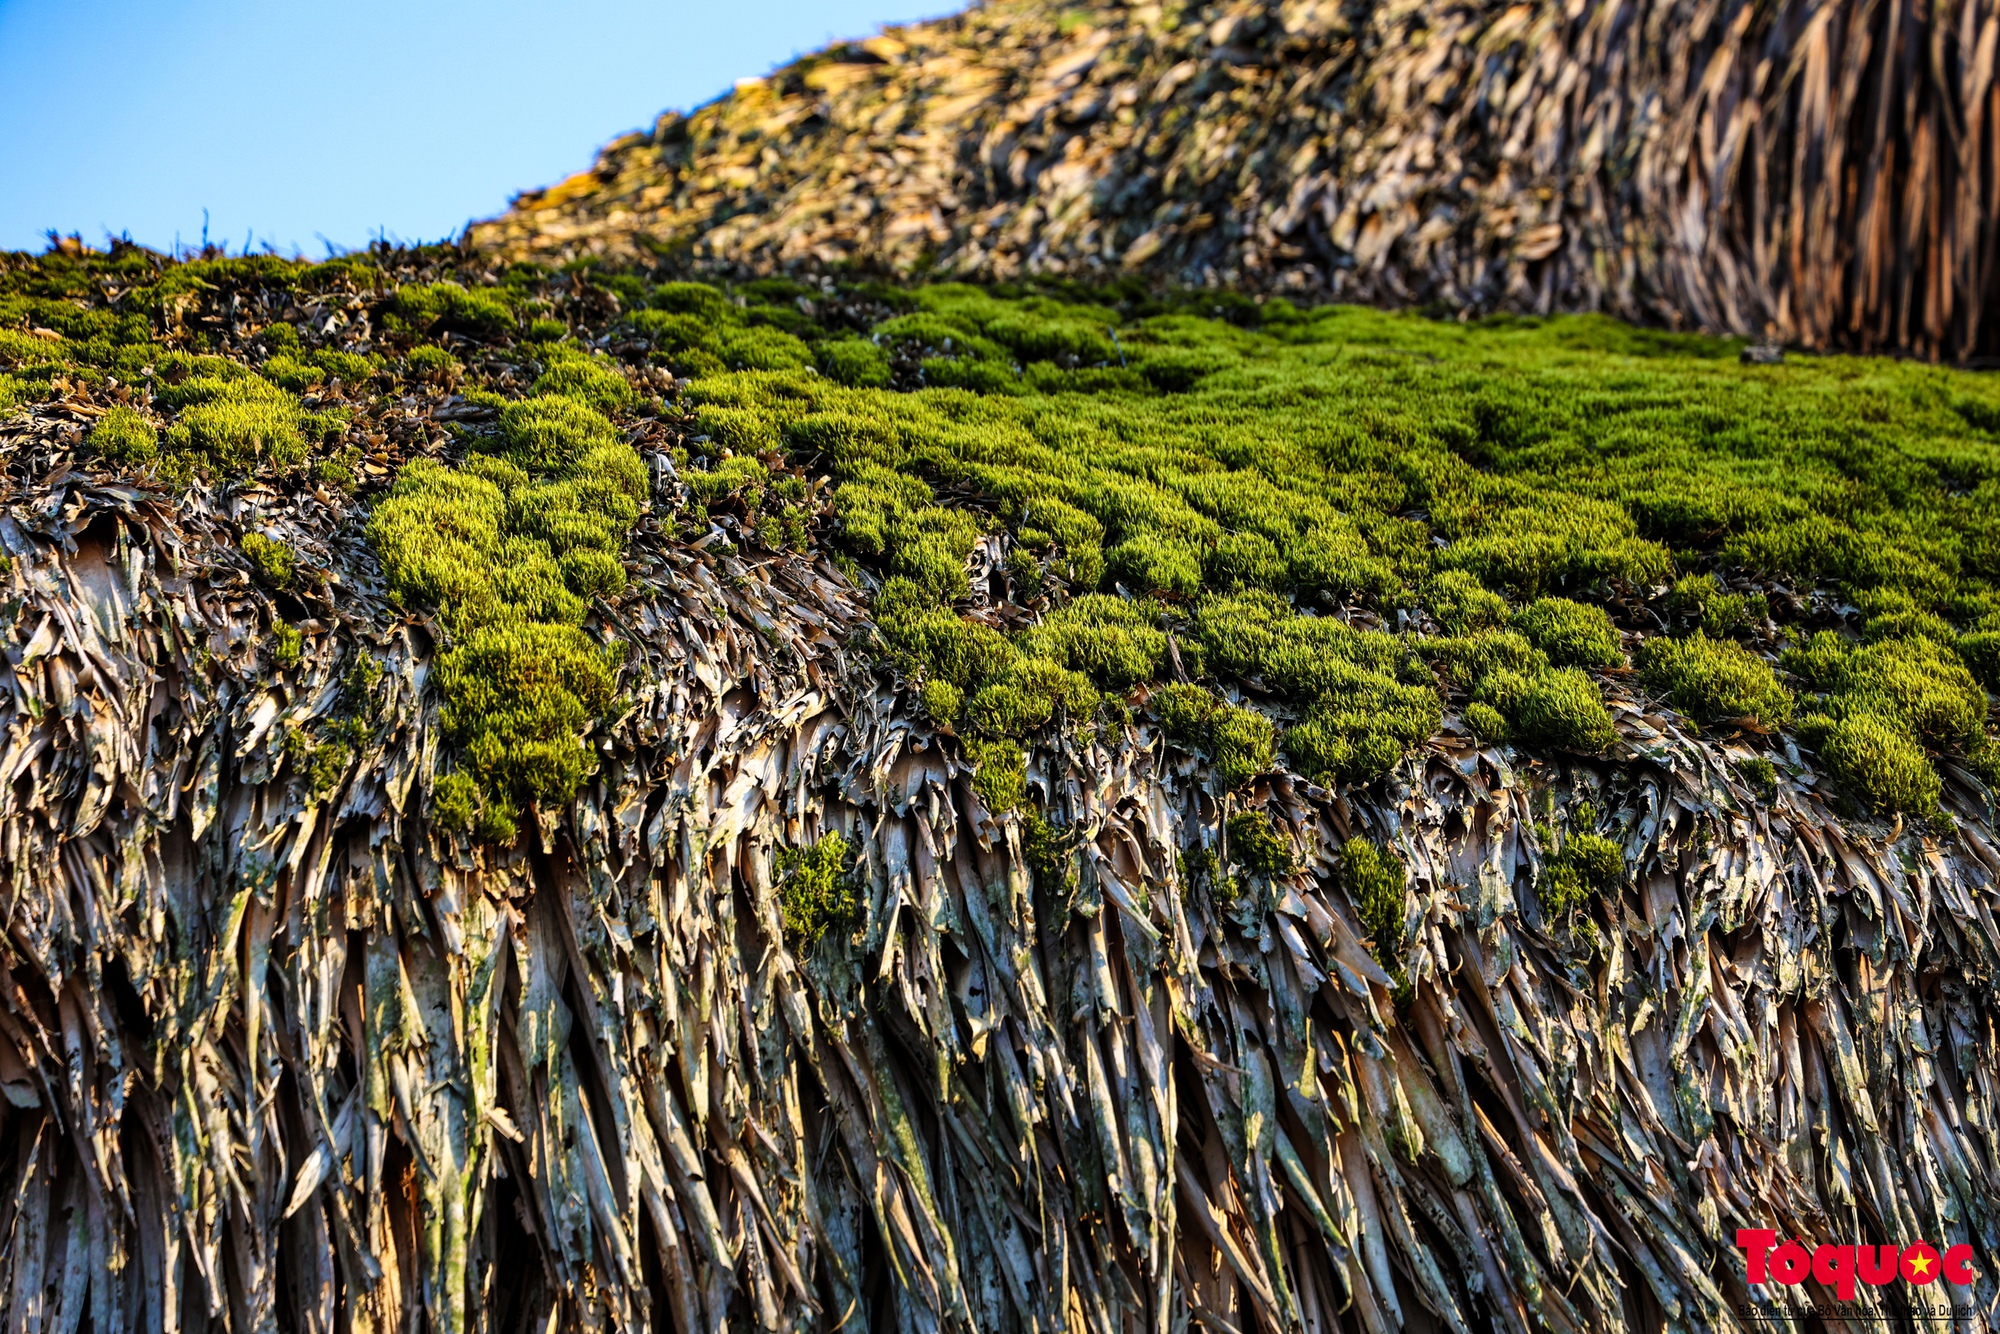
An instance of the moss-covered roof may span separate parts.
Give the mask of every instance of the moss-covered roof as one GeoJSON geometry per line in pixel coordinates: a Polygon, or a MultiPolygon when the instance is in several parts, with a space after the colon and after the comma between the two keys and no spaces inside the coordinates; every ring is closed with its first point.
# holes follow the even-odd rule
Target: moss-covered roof
{"type": "MultiPolygon", "coordinates": [[[[1689,1328],[1731,1328],[1736,1305],[1716,1281],[1739,1223],[1914,1218],[1989,1273],[1992,816],[1988,805],[1992,444],[1986,380],[1911,364],[1807,360],[1745,367],[1728,344],[1641,334],[1597,319],[1480,326],[1214,298],[771,283],[716,289],[641,271],[492,269],[459,250],[379,251],[326,265],[216,259],[182,266],[124,249],[0,261],[7,409],[0,413],[0,680],[15,703],[4,751],[9,996],[0,1008],[0,1160],[15,1168],[12,1310],[164,1330],[172,1309],[212,1328],[422,1316],[434,1328],[886,1326],[959,1330],[1173,1322],[1396,1328],[1420,1305],[1446,1327],[1612,1328],[1669,1309],[1689,1328]]],[[[1897,1317],[1938,1291],[1885,1291],[1897,1317]]]]}
{"type": "MultiPolygon", "coordinates": [[[[0,395],[35,420],[89,419],[77,456],[174,486],[268,482],[352,491],[390,597],[440,623],[448,643],[435,678],[458,751],[450,815],[506,839],[525,803],[566,799],[592,765],[581,736],[615,701],[618,647],[589,609],[625,585],[624,535],[643,514],[699,545],[830,552],[872,600],[879,655],[981,762],[992,802],[1017,800],[1021,747],[1052,729],[1107,725],[1172,683],[1210,692],[1181,731],[1236,782],[1276,762],[1325,785],[1373,779],[1441,730],[1462,727],[1535,750],[1598,751],[1617,742],[1605,698],[1642,692],[1701,728],[1740,729],[1791,768],[1826,772],[1868,809],[1930,814],[1945,774],[1993,772],[1986,691],[2000,662],[2000,393],[1984,375],[1904,362],[1805,357],[1750,366],[1730,342],[1636,330],[1596,316],[1458,323],[1351,308],[1187,295],[760,281],[722,289],[637,269],[487,269],[459,251],[380,251],[315,266],[260,258],[176,263],[125,248],[11,258],[0,272],[0,395]]],[[[253,534],[245,558],[277,584],[295,577],[288,554],[253,534]]]]}

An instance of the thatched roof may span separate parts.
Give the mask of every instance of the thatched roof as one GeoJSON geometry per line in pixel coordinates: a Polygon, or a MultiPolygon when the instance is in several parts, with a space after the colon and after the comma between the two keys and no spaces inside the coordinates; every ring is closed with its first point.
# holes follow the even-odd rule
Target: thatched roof
{"type": "MultiPolygon", "coordinates": [[[[320,268],[251,261],[175,266],[129,252],[6,269],[24,324],[4,347],[24,406],[0,419],[0,682],[10,702],[0,756],[6,942],[0,985],[0,1305],[13,1329],[192,1330],[892,1329],[905,1330],[1735,1330],[1832,1296],[1817,1286],[1745,1285],[1733,1233],[1971,1247],[1977,1282],[1859,1288],[1868,1319],[1994,1326],[1997,843],[1988,789],[1948,745],[1935,754],[1941,802],[1922,819],[1860,815],[1826,763],[1749,717],[1697,729],[1622,666],[1566,669],[1607,719],[1594,751],[1481,738],[1480,700],[1410,659],[1436,727],[1363,778],[1314,781],[1271,753],[1229,778],[1214,746],[1178,726],[1199,618],[1148,602],[1183,639],[1097,713],[998,739],[1021,765],[1014,809],[996,802],[972,739],[889,640],[887,559],[868,557],[802,426],[750,497],[702,431],[724,389],[820,391],[810,368],[677,379],[620,314],[617,287],[681,304],[725,298],[620,274],[535,275],[509,290],[459,255],[388,252],[320,268]],[[530,544],[525,500],[576,496],[578,479],[529,480],[506,412],[570,392],[618,399],[601,419],[644,463],[645,504],[575,629],[620,651],[616,699],[566,738],[593,757],[574,789],[527,804],[510,839],[469,828],[442,795],[452,773],[484,772],[445,667],[483,628],[413,595],[374,516],[451,476],[468,492],[515,467],[512,541],[530,544]],[[217,403],[260,433],[236,456],[217,403]]],[[[1021,516],[942,478],[933,452],[941,508],[993,517],[963,561],[978,578],[943,616],[1022,640],[1076,594],[1052,560],[1026,596],[1021,516]]],[[[1364,594],[1296,619],[1442,653],[1437,591],[1398,608],[1364,594]]],[[[1617,656],[1678,615],[1666,591],[1612,580],[1584,587],[1617,656]]],[[[1140,388],[1104,365],[1040,372],[1066,413],[1140,388]]],[[[1834,583],[1768,594],[1789,625],[1859,623],[1834,583]]],[[[1239,723],[1287,711],[1242,673],[1221,682],[1239,723]]],[[[882,388],[875,403],[976,406],[1008,396],[882,388]]],[[[868,321],[873,293],[822,292],[818,319],[868,321]]],[[[1922,394],[1964,376],[1902,366],[1922,394]]],[[[1718,363],[1755,388],[1784,373],[1718,363]]],[[[1739,632],[1762,654],[1768,616],[1739,632]]]]}
{"type": "Polygon", "coordinates": [[[478,244],[523,257],[685,252],[729,270],[761,272],[846,264],[997,280],[1036,275],[1214,285],[1470,312],[1584,310],[1819,347],[1897,350],[1954,360],[2000,352],[1993,314],[1995,17],[1978,4],[1677,2],[1368,4],[1322,2],[1179,4],[1010,0],[826,49],[606,147],[592,170],[519,198],[508,214],[470,230],[478,244]]]}

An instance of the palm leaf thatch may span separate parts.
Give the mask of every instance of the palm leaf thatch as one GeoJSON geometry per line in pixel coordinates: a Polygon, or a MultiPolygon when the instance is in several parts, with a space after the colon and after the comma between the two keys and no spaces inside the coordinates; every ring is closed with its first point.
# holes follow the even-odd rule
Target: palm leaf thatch
{"type": "MultiPolygon", "coordinates": [[[[1994,1328],[2000,1246],[1995,888],[2000,852],[1985,787],[1944,764],[1944,818],[1917,826],[1844,816],[1806,764],[1752,782],[1745,753],[1648,704],[1629,675],[1602,675],[1617,735],[1598,758],[1481,745],[1458,712],[1379,779],[1327,789],[1280,769],[1232,788],[1147,707],[1113,727],[1040,736],[1027,751],[1024,812],[991,809],[963,748],[893,676],[866,662],[873,576],[821,553],[686,536],[659,518],[688,499],[670,448],[697,424],[668,408],[626,419],[654,506],[623,553],[630,584],[594,603],[593,632],[627,646],[612,715],[586,735],[598,764],[572,801],[541,805],[512,844],[470,836],[438,814],[451,741],[435,680],[447,625],[393,600],[355,502],[319,473],[261,467],[228,484],[186,485],[109,465],[106,422],[144,396],[79,361],[2,427],[6,725],[0,760],[6,939],[0,976],[0,1311],[15,1331],[1067,1330],[1071,1331],[1724,1330],[1811,1306],[1813,1286],[1745,1288],[1729,1238],[1742,1226],[1810,1239],[1971,1245],[1977,1283],[1862,1287],[1855,1312],[1898,1328],[1994,1328]],[[1558,920],[1555,886],[1586,836],[1612,848],[1600,930],[1558,920]]],[[[148,268],[163,313],[132,335],[264,355],[263,376],[297,375],[310,358],[366,380],[368,332],[426,299],[484,319],[466,289],[408,283],[391,297],[331,275],[148,268]]],[[[495,393],[450,392],[452,355],[408,353],[395,392],[314,391],[364,492],[497,411],[495,393]]],[[[114,267],[46,318],[81,318],[137,281],[114,267]]],[[[488,383],[520,392],[523,348],[489,327],[488,383]]],[[[609,290],[564,278],[564,319],[607,319],[609,290]]]]}
{"type": "Polygon", "coordinates": [[[1692,3],[1638,0],[1341,4],[1326,0],[1195,5],[1013,0],[826,50],[608,147],[592,171],[518,199],[511,213],[471,231],[477,242],[523,257],[684,252],[729,271],[759,272],[848,263],[994,279],[1119,276],[1481,312],[1583,310],[1805,344],[1963,359],[2000,352],[1992,305],[2000,150],[1994,70],[2000,15],[1981,0],[1938,6],[1900,0],[1692,3]]]}
{"type": "MultiPolygon", "coordinates": [[[[965,1329],[1363,1329],[1737,1329],[1746,1292],[1719,1241],[1737,1228],[1969,1241],[1994,1257],[1993,877],[2000,861],[1984,811],[1960,804],[1960,842],[1848,826],[1805,788],[1764,801],[1733,778],[1724,751],[1624,703],[1616,762],[1567,764],[1541,781],[1601,804],[1635,873],[1594,987],[1579,988],[1526,890],[1552,851],[1536,834],[1535,791],[1498,751],[1442,740],[1373,789],[1341,796],[1275,776],[1236,799],[1269,818],[1292,864],[1234,903],[1184,873],[1224,825],[1204,767],[1141,725],[1105,742],[1037,751],[1029,782],[1070,836],[1028,849],[1020,820],[987,811],[949,748],[842,661],[858,608],[837,575],[797,559],[757,565],[652,548],[660,577],[608,616],[644,654],[598,781],[514,852],[471,846],[421,818],[439,728],[424,695],[429,635],[388,612],[311,503],[245,500],[341,575],[309,604],[309,644],[296,668],[271,665],[272,609],[220,544],[236,515],[173,512],[160,498],[60,469],[10,495],[13,720],[5,748],[9,952],[0,1027],[5,1311],[16,1328],[122,1330],[965,1329]],[[782,927],[776,857],[837,830],[855,845],[865,924],[805,950],[782,927]],[[353,702],[340,682],[360,653],[382,663],[370,740],[328,791],[285,767],[288,729],[353,702]],[[1394,983],[1371,956],[1337,851],[1360,837],[1409,866],[1407,976],[1394,983]]],[[[1862,1288],[1868,1316],[1990,1321],[1995,1288],[1862,1288]]]]}

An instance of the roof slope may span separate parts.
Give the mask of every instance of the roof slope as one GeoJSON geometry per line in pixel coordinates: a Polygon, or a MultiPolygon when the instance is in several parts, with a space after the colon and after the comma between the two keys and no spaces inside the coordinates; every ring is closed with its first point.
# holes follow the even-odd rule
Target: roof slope
{"type": "Polygon", "coordinates": [[[1237,323],[936,285],[685,284],[607,266],[491,268],[457,249],[374,250],[318,264],[68,249],[0,260],[0,927],[1,1321],[7,1328],[176,1331],[1234,1330],[1745,1331],[1834,1299],[1799,1284],[1739,1282],[1738,1228],[1809,1238],[1927,1238],[1947,1281],[1859,1289],[1879,1324],[1993,1329],[2000,1143],[1994,1124],[2000,749],[1987,685],[2000,683],[2000,384],[1889,358],[1740,365],[1730,344],[1576,317],[1463,325],[1351,308],[1237,304],[1237,323]]]}
{"type": "Polygon", "coordinates": [[[1778,337],[1812,346],[1899,348],[1956,358],[1994,350],[1985,311],[1993,188],[1975,161],[1991,106],[1991,62],[1968,37],[1965,60],[1927,57],[1992,23],[1953,4],[1932,18],[1910,6],[1808,3],[1686,7],[1667,0],[1406,3],[1314,0],[1198,6],[1011,0],[827,49],[605,148],[593,170],[520,197],[509,214],[471,229],[475,241],[520,256],[624,255],[675,248],[722,267],[754,272],[851,262],[980,278],[1140,276],[1355,300],[1489,310],[1597,309],[1651,322],[1778,337]]]}

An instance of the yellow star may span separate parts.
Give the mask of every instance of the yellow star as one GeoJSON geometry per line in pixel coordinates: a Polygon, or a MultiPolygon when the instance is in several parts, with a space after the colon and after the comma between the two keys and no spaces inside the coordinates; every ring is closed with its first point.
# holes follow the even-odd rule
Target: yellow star
{"type": "Polygon", "coordinates": [[[1931,1257],[1924,1255],[1917,1255],[1912,1262],[1912,1269],[1918,1277],[1926,1276],[1929,1272],[1932,1262],[1931,1257]]]}

